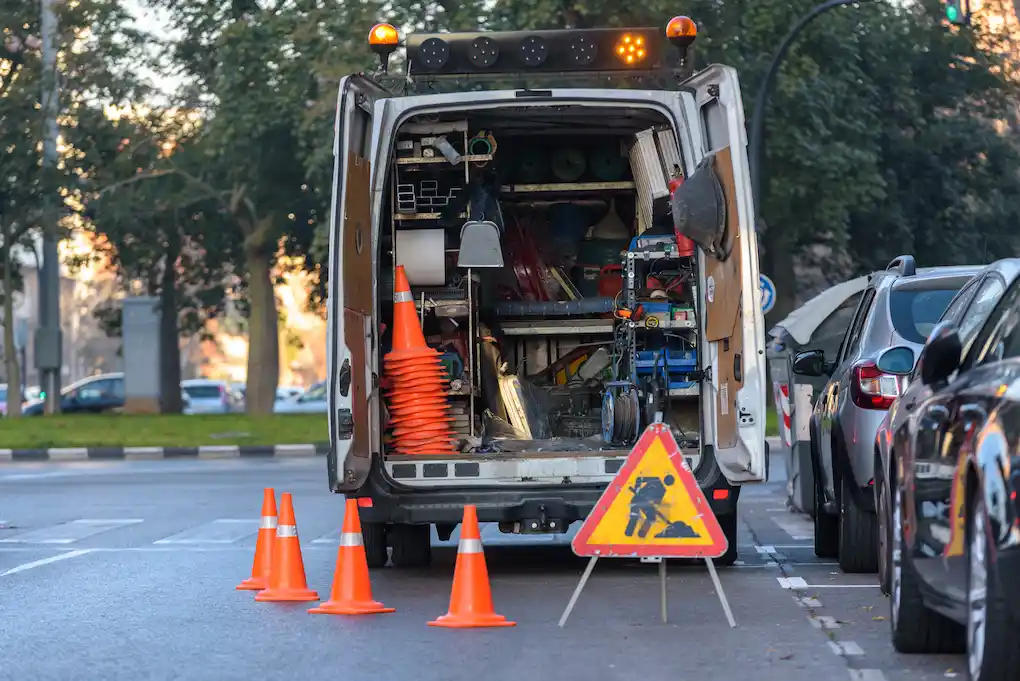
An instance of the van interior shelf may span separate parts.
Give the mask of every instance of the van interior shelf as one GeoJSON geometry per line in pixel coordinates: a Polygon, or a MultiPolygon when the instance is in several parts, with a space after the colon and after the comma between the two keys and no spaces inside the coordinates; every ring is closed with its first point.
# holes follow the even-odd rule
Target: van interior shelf
{"type": "Polygon", "coordinates": [[[620,191],[634,191],[635,183],[631,181],[621,181],[619,182],[577,182],[522,184],[505,185],[501,187],[502,194],[524,194],[570,192],[597,192],[620,191]]]}
{"type": "Polygon", "coordinates": [[[422,165],[433,165],[446,164],[450,169],[463,170],[462,163],[466,162],[471,163],[483,163],[493,160],[493,154],[469,154],[460,156],[461,163],[451,165],[447,158],[441,155],[428,157],[405,157],[396,159],[396,164],[402,166],[409,166],[405,170],[413,169],[413,166],[422,165]]]}
{"type": "MultiPolygon", "coordinates": [[[[399,221],[437,220],[442,217],[442,213],[438,212],[428,212],[426,213],[398,213],[394,214],[394,220],[399,221]]],[[[467,214],[463,213],[458,216],[461,219],[467,219],[467,214]]]]}

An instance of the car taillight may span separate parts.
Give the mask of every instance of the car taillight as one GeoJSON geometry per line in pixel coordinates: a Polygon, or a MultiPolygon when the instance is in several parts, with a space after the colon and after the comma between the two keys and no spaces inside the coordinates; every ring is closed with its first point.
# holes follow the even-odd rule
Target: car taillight
{"type": "Polygon", "coordinates": [[[901,393],[902,383],[902,377],[882,372],[873,362],[868,361],[855,364],[852,370],[852,378],[850,388],[851,398],[856,405],[864,409],[887,410],[901,393]]]}

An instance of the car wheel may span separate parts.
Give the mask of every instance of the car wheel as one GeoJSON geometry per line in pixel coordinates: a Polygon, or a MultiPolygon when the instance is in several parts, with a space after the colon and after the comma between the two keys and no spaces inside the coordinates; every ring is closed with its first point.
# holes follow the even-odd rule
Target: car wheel
{"type": "Polygon", "coordinates": [[[879,582],[882,593],[888,596],[891,590],[892,560],[892,547],[891,530],[892,524],[890,516],[889,485],[884,478],[877,477],[874,490],[878,524],[877,534],[878,544],[878,549],[877,553],[879,582]]]}
{"type": "Polygon", "coordinates": [[[994,681],[1020,678],[1020,645],[1016,642],[1007,606],[1003,596],[994,561],[990,559],[990,536],[983,497],[978,493],[971,506],[968,534],[967,621],[967,645],[968,667],[971,681],[994,681]]]}
{"type": "Polygon", "coordinates": [[[890,603],[890,619],[893,647],[899,653],[959,653],[965,648],[964,629],[956,623],[927,608],[922,599],[918,577],[904,547],[902,513],[902,492],[896,491],[890,495],[892,506],[892,531],[893,543],[891,547],[892,563],[890,603]]]}
{"type": "Polygon", "coordinates": [[[814,516],[814,551],[816,556],[823,558],[834,558],[838,556],[839,550],[839,518],[829,514],[825,511],[824,505],[825,501],[820,476],[815,475],[813,484],[814,488],[815,509],[814,516]]]}
{"type": "Polygon", "coordinates": [[[717,519],[723,532],[728,544],[727,552],[722,556],[714,560],[715,565],[720,566],[732,566],[737,559],[737,547],[738,519],[736,509],[733,512],[718,516],[717,519]]]}
{"type": "Polygon", "coordinates": [[[867,573],[876,572],[878,568],[877,514],[861,508],[857,504],[852,493],[852,487],[855,483],[850,475],[843,475],[840,482],[839,541],[838,561],[841,569],[846,573],[867,573]]]}
{"type": "Polygon", "coordinates": [[[369,568],[380,568],[386,565],[388,558],[386,527],[384,523],[362,523],[362,535],[366,556],[367,563],[369,568]]]}
{"type": "Polygon", "coordinates": [[[427,524],[414,525],[410,524],[395,524],[390,527],[389,534],[389,539],[392,550],[391,558],[394,567],[407,568],[427,567],[431,562],[431,525],[427,524]]]}

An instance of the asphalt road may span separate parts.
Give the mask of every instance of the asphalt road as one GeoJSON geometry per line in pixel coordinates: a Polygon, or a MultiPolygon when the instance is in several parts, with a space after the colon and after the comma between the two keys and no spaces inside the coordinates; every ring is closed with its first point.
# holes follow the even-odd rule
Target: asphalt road
{"type": "Polygon", "coordinates": [[[426,627],[426,622],[447,611],[456,534],[427,571],[377,570],[372,573],[374,595],[398,612],[357,618],[308,615],[309,604],[254,603],[252,593],[233,590],[249,574],[263,486],[293,493],[309,584],[325,599],[329,590],[342,514],[342,499],[327,493],[322,459],[7,464],[0,471],[0,680],[146,680],[245,681],[258,678],[445,681],[593,681],[684,681],[753,678],[757,681],[924,681],[965,676],[963,657],[907,657],[893,653],[888,637],[888,605],[873,576],[847,575],[812,554],[810,520],[785,509],[782,464],[773,463],[773,483],[743,490],[739,565],[719,571],[738,626],[729,629],[704,566],[669,563],[669,624],[660,623],[656,566],[601,560],[565,628],[556,625],[585,564],[569,552],[569,537],[511,537],[484,526],[483,536],[497,611],[518,622],[516,629],[449,630],[426,627]]]}

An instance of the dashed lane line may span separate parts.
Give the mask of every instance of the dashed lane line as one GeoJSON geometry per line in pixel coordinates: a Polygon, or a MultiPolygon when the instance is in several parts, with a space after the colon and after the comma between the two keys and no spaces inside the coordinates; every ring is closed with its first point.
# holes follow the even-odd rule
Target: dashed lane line
{"type": "Polygon", "coordinates": [[[91,553],[91,549],[82,549],[59,554],[20,565],[10,569],[0,574],[0,577],[8,576],[57,562],[74,558],[91,553]]]}
{"type": "Polygon", "coordinates": [[[0,539],[0,543],[35,544],[69,544],[94,535],[111,530],[144,522],[140,519],[79,519],[73,521],[31,531],[11,537],[0,539]]]}
{"type": "Polygon", "coordinates": [[[880,670],[876,669],[848,669],[850,681],[885,681],[884,673],[880,670]]]}
{"type": "Polygon", "coordinates": [[[807,618],[813,626],[820,629],[827,630],[841,629],[841,625],[835,617],[823,615],[814,615],[807,618]]]}
{"type": "Polygon", "coordinates": [[[831,640],[827,642],[834,654],[845,657],[852,656],[861,656],[865,654],[863,650],[855,641],[835,641],[831,640]]]}

